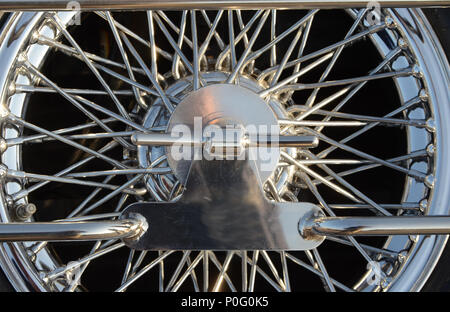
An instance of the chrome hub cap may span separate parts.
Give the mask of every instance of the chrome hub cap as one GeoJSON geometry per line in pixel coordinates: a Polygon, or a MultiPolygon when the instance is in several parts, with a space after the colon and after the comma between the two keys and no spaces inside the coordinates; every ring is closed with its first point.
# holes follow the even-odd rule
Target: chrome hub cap
{"type": "MultiPolygon", "coordinates": [[[[255,136],[264,131],[266,136],[273,135],[278,135],[278,120],[287,118],[288,114],[277,98],[265,101],[257,94],[264,90],[264,82],[260,83],[249,76],[239,76],[239,85],[225,84],[229,73],[223,72],[203,72],[202,81],[207,86],[193,92],[192,83],[192,75],[177,81],[167,88],[167,96],[177,103],[172,114],[168,114],[162,109],[163,105],[162,100],[158,99],[151,107],[144,118],[143,126],[149,129],[158,129],[172,134],[174,127],[187,126],[190,135],[194,135],[197,130],[199,136],[208,125],[215,125],[220,127],[233,126],[238,126],[251,132],[246,134],[255,136]],[[195,117],[201,123],[196,125],[198,129],[194,129],[194,123],[195,117]]],[[[160,147],[138,146],[138,159],[141,167],[163,166],[167,164],[172,168],[174,175],[170,175],[165,182],[160,181],[159,185],[155,185],[155,179],[149,176],[147,180],[147,186],[150,192],[158,194],[159,198],[167,198],[171,194],[176,196],[180,196],[181,186],[186,183],[191,162],[190,160],[175,160],[170,153],[170,148],[160,147]],[[177,187],[175,192],[173,186],[177,187]],[[171,186],[170,190],[167,185],[171,186]]],[[[258,171],[259,179],[263,182],[273,175],[279,161],[279,149],[258,148],[253,150],[255,154],[251,167],[258,171]],[[258,150],[259,154],[266,153],[265,160],[258,156],[258,150]]],[[[278,168],[277,179],[279,189],[287,189],[288,184],[294,180],[294,167],[278,168]]],[[[297,153],[297,148],[284,148],[283,150],[294,158],[297,153]]],[[[183,130],[183,127],[177,130],[183,130]]]]}

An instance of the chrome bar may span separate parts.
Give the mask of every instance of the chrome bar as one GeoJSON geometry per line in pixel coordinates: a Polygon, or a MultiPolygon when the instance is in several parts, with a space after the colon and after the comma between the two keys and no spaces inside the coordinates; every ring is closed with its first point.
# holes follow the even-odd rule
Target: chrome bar
{"type": "Polygon", "coordinates": [[[154,145],[159,146],[182,145],[202,145],[206,142],[195,140],[194,138],[186,137],[175,137],[168,133],[134,133],[131,137],[132,143],[138,145],[154,145]]]}
{"type": "Polygon", "coordinates": [[[5,242],[30,241],[76,241],[103,240],[129,238],[138,235],[142,229],[142,222],[132,219],[124,219],[115,221],[97,221],[75,222],[60,221],[54,222],[24,222],[0,223],[0,241],[5,242]]]}
{"type": "Polygon", "coordinates": [[[319,143],[319,139],[315,136],[301,135],[303,136],[289,136],[285,135],[276,137],[277,140],[271,141],[270,135],[266,140],[262,140],[258,139],[256,146],[270,146],[289,147],[293,147],[312,148],[317,147],[319,143]]]}
{"type": "MultiPolygon", "coordinates": [[[[204,145],[207,141],[207,139],[194,140],[194,138],[184,137],[175,137],[168,133],[144,133],[136,132],[131,137],[132,143],[138,145],[154,145],[159,146],[182,145],[204,145]]],[[[306,136],[277,136],[274,138],[268,136],[264,139],[257,138],[259,139],[255,142],[247,142],[248,146],[262,146],[285,147],[294,147],[313,148],[318,146],[319,142],[318,137],[305,135],[306,136]]]]}
{"type": "Polygon", "coordinates": [[[301,234],[311,236],[318,235],[325,236],[329,235],[348,236],[371,236],[394,235],[410,235],[423,234],[427,235],[440,234],[450,234],[450,216],[423,216],[387,217],[319,217],[303,223],[300,229],[301,234]]]}
{"type": "MultiPolygon", "coordinates": [[[[79,3],[79,9],[84,11],[95,10],[127,10],[150,9],[171,9],[175,10],[186,9],[281,9],[294,8],[298,9],[327,8],[357,8],[366,7],[370,1],[354,0],[327,0],[323,1],[311,0],[208,0],[190,0],[192,1],[179,0],[77,0],[77,6],[79,3]]],[[[61,10],[73,10],[74,8],[70,1],[66,0],[52,0],[48,1],[30,0],[17,0],[13,1],[5,0],[0,0],[0,10],[11,11],[38,11],[61,10]]],[[[450,6],[450,0],[376,0],[381,7],[429,7],[450,6]]]]}

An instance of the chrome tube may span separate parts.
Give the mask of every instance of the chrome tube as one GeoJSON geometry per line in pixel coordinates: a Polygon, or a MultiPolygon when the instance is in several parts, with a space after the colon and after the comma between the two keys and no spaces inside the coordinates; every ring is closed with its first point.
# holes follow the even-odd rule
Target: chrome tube
{"type": "Polygon", "coordinates": [[[308,235],[320,235],[325,236],[329,235],[362,236],[402,235],[410,235],[423,234],[427,235],[440,234],[450,234],[450,216],[408,216],[406,217],[323,217],[317,218],[303,224],[302,232],[308,235]]]}
{"type": "Polygon", "coordinates": [[[110,221],[62,222],[26,222],[0,223],[0,241],[6,242],[29,241],[78,241],[101,240],[118,239],[132,237],[138,234],[141,229],[141,222],[136,220],[124,219],[125,220],[110,221]]]}
{"type": "MultiPolygon", "coordinates": [[[[131,137],[132,143],[138,145],[152,145],[159,146],[182,145],[201,145],[205,144],[207,140],[195,140],[194,138],[174,137],[168,133],[134,133],[131,137]]],[[[315,136],[310,136],[307,135],[303,136],[277,136],[275,141],[269,136],[265,139],[259,139],[255,142],[248,142],[248,145],[254,147],[264,146],[283,147],[294,147],[313,148],[318,146],[319,142],[318,138],[315,136]]]]}
{"type": "MultiPolygon", "coordinates": [[[[278,1],[260,0],[193,0],[189,1],[177,0],[111,0],[107,1],[95,0],[77,0],[76,3],[80,10],[127,10],[150,9],[171,9],[175,10],[186,9],[281,9],[294,8],[299,9],[310,8],[353,8],[366,7],[370,1],[354,0],[328,0],[324,1],[310,0],[282,0],[278,1]]],[[[26,0],[7,1],[0,1],[0,10],[11,11],[33,11],[56,10],[74,10],[72,2],[65,0],[52,0],[48,1],[26,0]]],[[[426,7],[449,6],[450,1],[446,0],[377,0],[377,4],[383,7],[426,7]]]]}
{"type": "Polygon", "coordinates": [[[172,136],[170,133],[134,133],[131,137],[132,143],[138,145],[152,145],[159,146],[182,145],[194,145],[198,144],[201,145],[205,142],[199,141],[201,142],[195,142],[194,138],[185,137],[187,138],[182,137],[180,138],[172,136]]]}
{"type": "Polygon", "coordinates": [[[279,140],[271,141],[269,136],[266,140],[258,140],[256,145],[259,146],[292,147],[311,148],[317,147],[319,143],[319,139],[315,136],[303,135],[305,136],[278,136],[277,139],[279,140]]]}

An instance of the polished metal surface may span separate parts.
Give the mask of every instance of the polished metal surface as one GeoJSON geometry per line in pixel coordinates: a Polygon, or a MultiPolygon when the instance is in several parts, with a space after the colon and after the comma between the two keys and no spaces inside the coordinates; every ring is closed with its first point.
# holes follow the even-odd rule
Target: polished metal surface
{"type": "Polygon", "coordinates": [[[172,135],[174,134],[168,133],[134,133],[131,137],[132,143],[138,145],[147,145],[164,146],[168,146],[176,144],[183,145],[201,145],[205,144],[203,137],[196,141],[195,138],[189,137],[186,138],[182,137],[176,137],[172,135]]]}
{"type": "MultiPolygon", "coordinates": [[[[162,9],[234,9],[238,8],[253,9],[265,8],[270,9],[303,8],[353,8],[366,7],[369,1],[353,0],[327,0],[323,1],[309,0],[283,0],[279,1],[259,0],[222,0],[218,1],[206,0],[195,0],[191,1],[179,0],[168,0],[164,1],[158,0],[110,0],[106,1],[92,0],[78,0],[81,10],[99,10],[103,9],[114,10],[162,9]]],[[[9,11],[14,10],[63,10],[67,9],[68,1],[62,0],[39,1],[35,0],[26,0],[14,1],[2,0],[0,3],[0,10],[5,10],[9,11]]],[[[413,7],[446,6],[450,5],[450,1],[446,0],[378,0],[377,3],[384,7],[413,7]]]]}
{"type": "Polygon", "coordinates": [[[429,235],[450,234],[450,217],[446,216],[407,216],[403,217],[328,217],[316,218],[305,224],[301,231],[319,235],[336,235],[343,236],[347,235],[356,236],[374,236],[397,235],[416,235],[420,234],[429,235]]]}
{"type": "Polygon", "coordinates": [[[131,248],[141,250],[296,250],[309,250],[315,248],[323,242],[323,237],[305,239],[298,233],[298,222],[306,215],[321,215],[320,209],[314,205],[309,203],[269,202],[265,197],[261,186],[247,160],[202,160],[193,162],[183,197],[179,201],[171,203],[135,203],[126,208],[122,214],[122,218],[128,218],[137,213],[146,218],[149,225],[148,230],[137,240],[123,240],[131,248]]]}
{"type": "MultiPolygon", "coordinates": [[[[250,139],[257,138],[263,134],[267,137],[279,137],[279,128],[276,112],[255,92],[243,86],[230,84],[213,84],[201,88],[190,93],[177,105],[170,119],[166,132],[176,135],[183,135],[189,139],[193,136],[195,141],[200,141],[208,129],[224,128],[232,126],[238,126],[243,128],[250,139]]],[[[201,147],[182,146],[166,147],[166,151],[168,162],[174,173],[182,183],[186,182],[192,160],[203,157],[201,147]]],[[[252,159],[251,166],[260,172],[257,175],[261,182],[265,182],[276,168],[279,158],[279,148],[275,147],[269,150],[265,147],[256,147],[250,151],[252,159]],[[269,153],[270,159],[265,159],[260,155],[267,155],[269,153]]]]}
{"type": "MultiPolygon", "coordinates": [[[[169,133],[134,133],[131,137],[132,142],[137,145],[152,145],[159,146],[182,145],[202,145],[207,144],[207,141],[211,138],[202,138],[199,140],[195,140],[195,138],[176,137],[169,133]]],[[[260,146],[283,147],[290,147],[313,148],[318,146],[319,141],[317,137],[313,136],[293,136],[279,136],[270,141],[270,137],[266,139],[259,139],[255,142],[248,140],[246,142],[242,142],[243,147],[250,147],[248,146],[256,147],[260,146]]],[[[222,137],[226,139],[226,134],[222,137]]]]}
{"type": "Polygon", "coordinates": [[[39,241],[52,241],[56,242],[71,241],[106,240],[113,239],[118,239],[137,236],[142,230],[142,225],[139,220],[126,219],[115,221],[109,221],[63,222],[17,222],[0,224],[0,242],[39,241]]]}

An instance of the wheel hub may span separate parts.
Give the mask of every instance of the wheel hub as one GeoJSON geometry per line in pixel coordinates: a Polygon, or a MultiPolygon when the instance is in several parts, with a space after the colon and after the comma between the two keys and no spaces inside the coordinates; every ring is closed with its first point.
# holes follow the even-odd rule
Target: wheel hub
{"type": "MultiPolygon", "coordinates": [[[[203,130],[209,126],[244,128],[250,136],[256,135],[265,136],[278,135],[279,128],[277,120],[287,118],[288,114],[285,110],[283,104],[273,99],[264,100],[257,94],[266,88],[250,76],[239,76],[239,85],[229,84],[223,84],[229,74],[224,72],[203,72],[202,81],[206,86],[196,91],[192,90],[192,77],[188,77],[178,80],[167,88],[166,93],[171,100],[178,103],[173,113],[169,114],[162,109],[164,104],[159,99],[153,104],[144,117],[143,125],[147,128],[165,128],[165,133],[170,133],[174,130],[187,130],[194,136],[201,136],[203,130]],[[196,126],[194,121],[196,117],[199,122],[196,126]]],[[[164,184],[175,185],[178,181],[185,185],[194,154],[191,159],[174,159],[169,147],[159,146],[138,146],[138,162],[141,167],[146,168],[156,165],[164,165],[165,161],[160,161],[165,158],[173,171],[173,176],[165,175],[172,180],[164,183],[148,175],[146,181],[147,187],[155,199],[164,198],[164,184]]],[[[280,148],[273,148],[259,147],[252,150],[252,161],[250,165],[253,170],[257,170],[258,181],[262,184],[277,171],[275,185],[282,193],[294,179],[294,167],[277,168],[280,157],[280,148]]],[[[297,153],[297,148],[284,148],[282,149],[294,158],[297,153]]],[[[178,150],[179,153],[184,154],[184,150],[178,150]]],[[[165,193],[172,193],[169,188],[165,193]]],[[[197,149],[193,148],[192,153],[197,149]]]]}
{"type": "MultiPolygon", "coordinates": [[[[228,84],[217,84],[204,87],[190,94],[178,104],[169,122],[167,133],[173,133],[179,131],[188,132],[189,136],[193,135],[199,137],[209,130],[219,134],[218,128],[243,128],[247,136],[267,135],[277,136],[279,131],[276,115],[266,102],[255,93],[244,87],[228,84]]],[[[265,148],[261,147],[253,150],[247,155],[254,170],[257,169],[262,183],[271,175],[279,161],[279,148],[265,148]],[[269,157],[263,158],[265,151],[269,157]]],[[[183,159],[179,159],[174,152],[176,147],[167,147],[166,150],[169,164],[178,178],[184,183],[188,174],[192,159],[202,159],[201,148],[196,148],[183,159]]],[[[191,147],[180,146],[181,150],[191,147]]],[[[229,130],[228,134],[234,132],[229,130]]]]}

